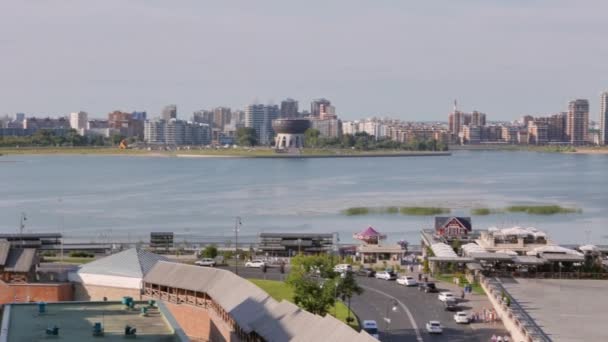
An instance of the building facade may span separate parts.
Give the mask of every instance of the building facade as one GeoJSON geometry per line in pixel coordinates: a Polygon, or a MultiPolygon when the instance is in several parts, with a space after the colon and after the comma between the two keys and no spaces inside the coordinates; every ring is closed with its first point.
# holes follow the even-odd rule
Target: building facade
{"type": "Polygon", "coordinates": [[[70,124],[71,128],[76,130],[81,134],[82,131],[87,129],[88,118],[88,114],[87,113],[83,111],[78,111],[80,112],[74,112],[70,114],[70,124]]]}
{"type": "Polygon", "coordinates": [[[272,126],[272,121],[278,118],[279,114],[279,107],[275,105],[269,105],[253,104],[246,107],[245,114],[245,127],[253,128],[256,132],[259,144],[264,145],[268,145],[273,141],[274,133],[272,126]]]}
{"type": "Polygon", "coordinates": [[[322,99],[316,99],[311,102],[311,109],[310,116],[316,117],[320,117],[321,111],[321,106],[330,106],[332,102],[324,98],[320,98],[322,99]]]}
{"type": "Polygon", "coordinates": [[[600,132],[599,143],[602,145],[608,145],[608,92],[603,92],[600,97],[600,119],[599,117],[600,132]]]}
{"type": "Polygon", "coordinates": [[[161,119],[168,121],[171,119],[173,119],[177,118],[177,107],[175,104],[171,104],[164,107],[161,113],[161,119]]]}
{"type": "Polygon", "coordinates": [[[569,102],[567,128],[567,133],[568,141],[573,145],[583,145],[588,143],[589,113],[589,104],[588,100],[582,99],[578,99],[569,102]]]}
{"type": "Polygon", "coordinates": [[[297,102],[296,100],[289,98],[287,98],[281,102],[280,113],[280,118],[295,118],[299,116],[298,100],[297,102]]]}
{"type": "Polygon", "coordinates": [[[211,143],[211,130],[210,125],[206,124],[191,122],[187,122],[182,120],[172,119],[168,121],[163,120],[145,121],[144,140],[147,144],[158,145],[167,145],[171,146],[192,145],[207,145],[211,143]]]}

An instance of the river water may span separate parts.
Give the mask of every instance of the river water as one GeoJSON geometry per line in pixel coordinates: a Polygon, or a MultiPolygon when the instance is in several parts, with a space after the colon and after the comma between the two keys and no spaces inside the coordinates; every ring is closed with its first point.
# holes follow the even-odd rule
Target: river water
{"type": "Polygon", "coordinates": [[[78,155],[72,156],[0,156],[0,232],[17,232],[21,213],[27,213],[26,232],[63,232],[71,241],[147,241],[150,231],[173,231],[183,240],[214,240],[222,242],[233,239],[234,216],[241,216],[240,240],[253,241],[257,232],[339,232],[342,243],[351,241],[352,234],[371,226],[386,234],[391,241],[405,239],[416,245],[419,241],[419,230],[433,227],[433,217],[393,215],[344,216],[340,210],[356,206],[439,206],[452,208],[452,214],[468,215],[471,207],[502,207],[514,204],[555,204],[583,209],[583,213],[546,216],[519,214],[498,214],[473,217],[473,229],[484,229],[490,226],[505,227],[514,225],[533,226],[547,232],[553,240],[562,243],[608,243],[608,155],[587,155],[506,151],[457,151],[451,156],[431,157],[318,159],[168,158],[78,155]]]}

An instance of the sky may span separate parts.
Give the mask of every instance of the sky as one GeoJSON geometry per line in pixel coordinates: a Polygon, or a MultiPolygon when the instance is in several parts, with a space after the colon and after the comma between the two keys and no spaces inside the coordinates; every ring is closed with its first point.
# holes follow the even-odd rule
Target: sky
{"type": "Polygon", "coordinates": [[[279,104],[286,96],[300,100],[300,109],[309,109],[311,99],[322,97],[330,99],[340,117],[345,120],[377,116],[416,121],[445,120],[456,98],[461,110],[486,112],[489,120],[513,120],[525,114],[547,114],[566,110],[568,100],[587,97],[591,105],[591,119],[598,117],[599,93],[608,88],[608,0],[441,0],[415,1],[310,0],[304,1],[266,0],[220,1],[186,0],[110,0],[96,1],[64,0],[0,1],[0,114],[57,115],[83,110],[93,117],[103,117],[112,110],[147,110],[149,116],[157,116],[165,104],[178,104],[178,116],[187,120],[195,110],[224,106],[242,108],[251,102],[279,104]]]}

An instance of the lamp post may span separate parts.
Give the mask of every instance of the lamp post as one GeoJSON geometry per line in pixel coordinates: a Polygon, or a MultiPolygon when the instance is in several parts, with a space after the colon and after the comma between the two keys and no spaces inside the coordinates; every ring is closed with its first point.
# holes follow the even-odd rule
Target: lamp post
{"type": "Polygon", "coordinates": [[[301,245],[302,239],[300,238],[297,239],[298,245],[298,254],[301,254],[301,245]]]}
{"type": "Polygon", "coordinates": [[[25,212],[22,212],[20,218],[19,230],[20,234],[21,243],[23,246],[24,242],[23,237],[23,232],[25,228],[25,222],[27,219],[25,212]]]}
{"type": "Polygon", "coordinates": [[[235,274],[239,275],[238,274],[238,237],[239,229],[242,224],[241,219],[238,215],[235,219],[235,226],[234,230],[235,234],[235,274]]]}
{"type": "Polygon", "coordinates": [[[385,334],[388,336],[389,331],[390,327],[391,319],[389,315],[390,315],[390,311],[396,312],[398,307],[397,305],[398,305],[397,301],[395,299],[391,299],[387,304],[386,311],[386,316],[384,319],[386,323],[385,334]]]}

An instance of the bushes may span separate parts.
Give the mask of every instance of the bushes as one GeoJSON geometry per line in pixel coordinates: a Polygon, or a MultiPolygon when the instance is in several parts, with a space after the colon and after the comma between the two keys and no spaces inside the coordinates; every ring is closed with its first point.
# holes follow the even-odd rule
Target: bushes
{"type": "Polygon", "coordinates": [[[95,254],[83,251],[73,251],[69,253],[69,256],[73,258],[93,258],[95,254]]]}

